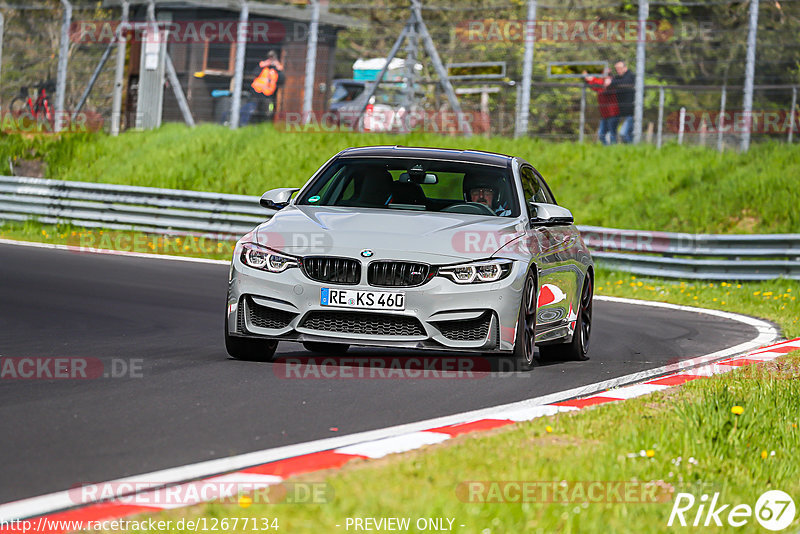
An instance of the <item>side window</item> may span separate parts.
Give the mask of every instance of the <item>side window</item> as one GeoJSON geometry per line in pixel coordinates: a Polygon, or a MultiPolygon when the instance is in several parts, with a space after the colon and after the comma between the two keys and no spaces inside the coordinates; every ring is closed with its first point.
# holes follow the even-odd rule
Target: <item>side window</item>
{"type": "Polygon", "coordinates": [[[557,204],[554,196],[544,180],[538,172],[534,170],[539,186],[539,189],[541,193],[546,200],[541,201],[552,204],[557,204]]]}
{"type": "Polygon", "coordinates": [[[542,183],[539,177],[535,174],[533,169],[528,166],[523,166],[521,169],[521,175],[526,201],[531,201],[545,203],[554,203],[547,198],[547,193],[546,189],[542,187],[542,183]]]}

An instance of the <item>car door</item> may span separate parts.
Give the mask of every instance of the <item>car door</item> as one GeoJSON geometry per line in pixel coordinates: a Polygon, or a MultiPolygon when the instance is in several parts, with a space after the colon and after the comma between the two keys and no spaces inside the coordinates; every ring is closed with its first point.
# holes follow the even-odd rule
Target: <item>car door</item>
{"type": "MultiPolygon", "coordinates": [[[[531,226],[531,232],[536,234],[533,238],[541,244],[541,256],[539,262],[539,310],[537,316],[537,341],[544,341],[564,335],[564,330],[570,322],[574,320],[577,309],[582,272],[573,257],[571,249],[576,245],[579,235],[573,225],[538,226],[531,226]]],[[[520,170],[525,191],[526,200],[546,204],[557,204],[549,188],[539,173],[530,165],[523,165],[520,170]]]]}

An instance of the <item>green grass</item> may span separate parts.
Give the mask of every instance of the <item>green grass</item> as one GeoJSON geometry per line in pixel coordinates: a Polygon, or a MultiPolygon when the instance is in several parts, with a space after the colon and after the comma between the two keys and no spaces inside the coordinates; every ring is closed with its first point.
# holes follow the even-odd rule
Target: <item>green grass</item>
{"type": "MultiPolygon", "coordinates": [[[[800,493],[800,459],[795,452],[799,449],[800,359],[796,352],[756,375],[748,368],[644,397],[519,424],[475,437],[465,436],[425,449],[370,462],[354,461],[337,472],[302,476],[293,482],[325,482],[332,499],[322,504],[267,504],[269,497],[255,496],[253,505],[211,503],[156,515],[156,519],[204,518],[277,518],[282,532],[346,532],[344,524],[347,517],[412,517],[455,517],[456,532],[479,533],[536,532],[627,533],[665,532],[673,501],[670,491],[693,493],[699,503],[700,495],[720,492],[720,503],[754,505],[761,492],[778,488],[797,498],[800,493]],[[566,480],[570,488],[593,481],[608,482],[624,481],[658,484],[654,503],[645,495],[644,502],[585,502],[572,490],[556,502],[466,502],[464,484],[476,481],[490,482],[519,481],[555,484],[566,480]],[[733,406],[742,406],[741,416],[731,412],[733,406]]],[[[753,517],[745,527],[720,529],[726,532],[753,532],[759,529],[753,517]]],[[[697,505],[687,516],[692,522],[697,505]]]]}
{"type": "Polygon", "coordinates": [[[596,274],[596,294],[666,302],[704,308],[715,309],[768,319],[778,325],[786,337],[791,339],[800,336],[800,281],[796,280],[779,279],[755,282],[716,282],[671,280],[638,276],[627,273],[610,271],[600,268],[596,274]]]}
{"type": "Polygon", "coordinates": [[[746,154],[727,152],[723,154],[701,147],[667,145],[658,151],[651,145],[605,147],[594,144],[555,143],[530,139],[487,138],[478,136],[468,139],[429,134],[395,135],[340,133],[284,133],[264,124],[233,131],[218,125],[204,125],[191,130],[179,124],[169,124],[150,132],[128,132],[116,138],[101,133],[57,136],[0,136],[0,164],[9,158],[40,159],[46,163],[46,176],[52,178],[258,195],[273,187],[300,185],[333,154],[346,147],[376,144],[394,144],[479,149],[523,156],[536,166],[549,182],[560,203],[572,209],[579,224],[664,231],[737,233],[800,232],[796,179],[800,172],[800,148],[778,143],[757,144],[746,154]]]}

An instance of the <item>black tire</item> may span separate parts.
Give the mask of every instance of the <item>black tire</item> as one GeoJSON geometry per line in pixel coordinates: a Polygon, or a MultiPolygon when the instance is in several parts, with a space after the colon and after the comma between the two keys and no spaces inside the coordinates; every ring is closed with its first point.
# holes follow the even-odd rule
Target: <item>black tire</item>
{"type": "Polygon", "coordinates": [[[535,334],[538,293],[536,280],[531,272],[529,272],[524,283],[517,326],[513,355],[515,365],[518,370],[529,370],[539,363],[535,345],[535,334]]]}
{"type": "Polygon", "coordinates": [[[564,360],[571,360],[580,361],[587,360],[590,339],[592,320],[593,282],[591,276],[588,274],[584,281],[582,289],[577,320],[574,334],[571,342],[551,345],[541,347],[540,351],[543,357],[564,360]]]}
{"type": "Polygon", "coordinates": [[[303,345],[308,351],[325,354],[342,354],[346,353],[350,345],[346,344],[321,342],[303,342],[303,345]]]}
{"type": "Polygon", "coordinates": [[[259,361],[264,362],[271,361],[275,354],[277,348],[278,342],[273,340],[237,337],[229,335],[226,316],[224,333],[226,350],[230,356],[236,359],[248,361],[259,361]]]}

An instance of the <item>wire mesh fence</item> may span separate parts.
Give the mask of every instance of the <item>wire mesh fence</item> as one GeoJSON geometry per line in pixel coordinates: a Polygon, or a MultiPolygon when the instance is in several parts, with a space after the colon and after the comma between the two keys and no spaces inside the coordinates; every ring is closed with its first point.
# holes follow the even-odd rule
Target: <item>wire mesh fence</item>
{"type": "MultiPolygon", "coordinates": [[[[385,58],[409,23],[414,1],[378,0],[368,3],[339,0],[320,3],[312,82],[305,83],[314,2],[160,2],[109,0],[102,2],[43,0],[27,4],[0,4],[3,32],[0,65],[0,106],[3,132],[26,131],[112,129],[115,85],[119,88],[120,129],[155,127],[163,121],[185,121],[244,125],[269,120],[290,131],[336,130],[464,132],[448,113],[456,112],[419,24],[398,47],[397,64],[391,64],[372,98],[365,100],[385,58]],[[276,90],[268,96],[253,90],[252,85],[270,52],[274,52],[282,71],[276,90]],[[129,27],[120,32],[124,3],[129,5],[129,27]],[[62,95],[58,95],[59,63],[66,66],[62,95]],[[243,55],[241,85],[236,87],[239,49],[243,55]],[[232,121],[237,93],[242,109],[232,121]],[[120,53],[115,39],[121,35],[127,39],[120,53]],[[246,31],[240,34],[238,23],[246,20],[246,31]],[[148,22],[159,21],[155,31],[148,22]]],[[[561,4],[536,2],[535,21],[528,20],[531,0],[466,0],[454,4],[430,0],[421,3],[419,13],[455,95],[475,134],[512,136],[519,126],[525,47],[534,44],[526,136],[555,140],[596,141],[602,117],[601,91],[616,98],[621,130],[632,109],[625,104],[631,92],[586,86],[582,72],[602,79],[604,66],[617,78],[620,61],[635,75],[637,46],[643,30],[645,56],[641,141],[651,143],[679,142],[721,148],[737,148],[745,132],[754,141],[796,141],[798,127],[797,88],[800,83],[800,1],[759,2],[752,111],[746,114],[744,93],[751,0],[706,2],[652,1],[644,25],[639,25],[640,3],[610,0],[588,0],[561,4]]]]}

